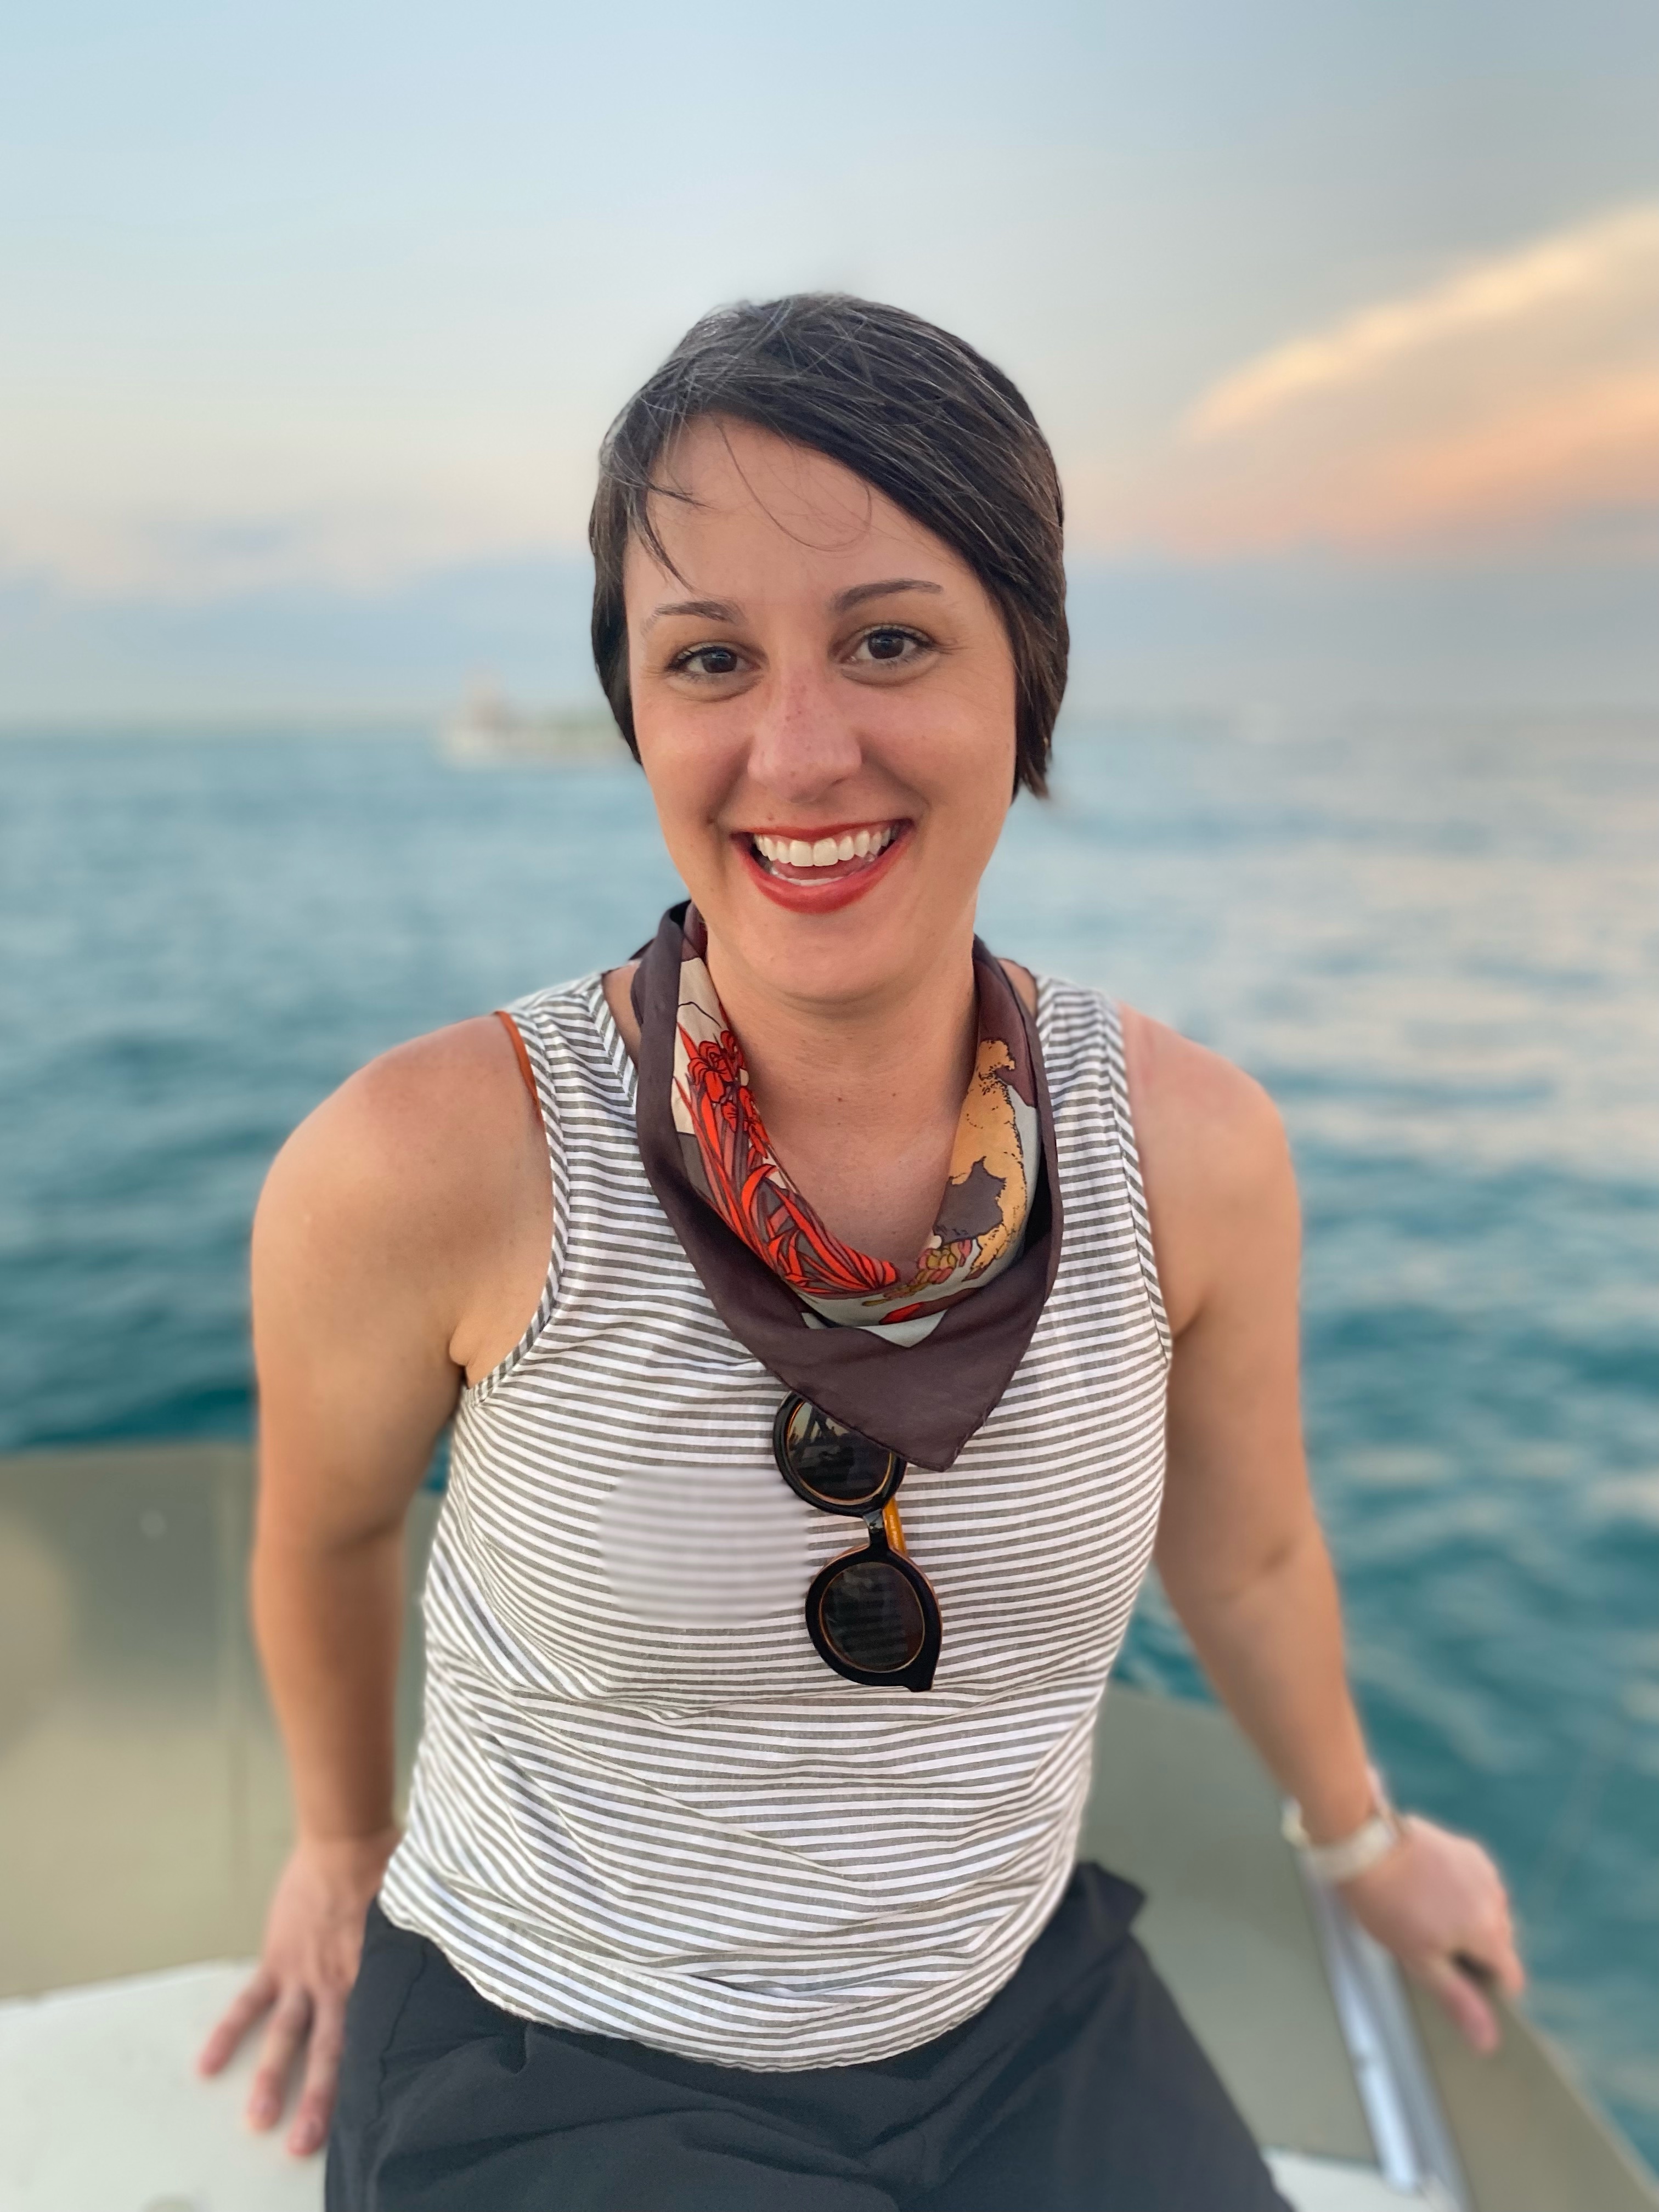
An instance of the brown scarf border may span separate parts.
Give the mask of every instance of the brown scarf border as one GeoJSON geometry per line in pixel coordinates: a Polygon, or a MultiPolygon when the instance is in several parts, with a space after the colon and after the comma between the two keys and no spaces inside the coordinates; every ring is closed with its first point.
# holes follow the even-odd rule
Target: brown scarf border
{"type": "Polygon", "coordinates": [[[666,912],[633,978],[632,1000],[641,1033],[636,1120],[640,1151],[647,1177],[723,1322],[787,1391],[799,1391],[835,1418],[928,1469],[945,1470],[1001,1399],[1031,1339],[1057,1274],[1063,1230],[1054,1119],[1036,1026],[1002,968],[976,937],[973,947],[976,985],[988,1007],[1023,1026],[1034,1077],[1042,1157],[1020,1257],[1000,1276],[946,1309],[936,1329],[914,1346],[887,1343],[857,1328],[808,1328],[800,1303],[697,1193],[686,1174],[671,1107],[684,902],[666,912]]]}

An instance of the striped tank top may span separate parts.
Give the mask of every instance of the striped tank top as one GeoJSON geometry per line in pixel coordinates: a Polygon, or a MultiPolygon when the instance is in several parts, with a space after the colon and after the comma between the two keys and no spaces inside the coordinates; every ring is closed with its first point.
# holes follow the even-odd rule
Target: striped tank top
{"type": "Polygon", "coordinates": [[[785,2070],[872,2061],[921,2045],[974,2015],[1012,1976],[1068,1882],[1089,1778],[1093,1723],[1152,1549],[1163,1480],[1168,1337],[1133,1145],[1116,1010],[1097,993],[1051,980],[1039,984],[1038,1026],[1053,1101],[1066,1228],[1058,1277],[1025,1355],[998,1407],[945,1474],[912,1467],[901,1495],[908,1550],[939,1596],[945,1644],[934,1686],[925,1694],[854,1686],[824,1666],[808,1640],[801,1607],[813,1574],[864,1532],[794,1498],[775,1469],[769,1431],[784,1389],[721,1322],[647,1182],[635,1139],[635,1070],[596,976],[526,999],[513,1008],[537,1082],[551,1162],[555,1230],[544,1296],[519,1346],[461,1399],[425,1589],[426,1697],[405,1837],[388,1867],[380,1902],[393,1922],[430,1938],[479,1992],[515,2014],[740,2067],[785,2070]]]}

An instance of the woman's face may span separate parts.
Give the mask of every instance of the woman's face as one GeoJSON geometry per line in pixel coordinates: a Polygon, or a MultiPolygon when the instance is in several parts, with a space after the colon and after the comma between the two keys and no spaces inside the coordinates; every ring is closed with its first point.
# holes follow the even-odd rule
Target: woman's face
{"type": "Polygon", "coordinates": [[[637,744],[671,855],[707,923],[723,965],[799,1001],[849,1004],[901,989],[965,949],[978,885],[1009,806],[1015,766],[1015,670],[1001,617],[972,571],[943,544],[851,471],[826,457],[743,423],[702,420],[690,426],[670,454],[665,474],[690,498],[656,501],[654,517],[678,576],[632,542],[623,573],[637,744]]]}

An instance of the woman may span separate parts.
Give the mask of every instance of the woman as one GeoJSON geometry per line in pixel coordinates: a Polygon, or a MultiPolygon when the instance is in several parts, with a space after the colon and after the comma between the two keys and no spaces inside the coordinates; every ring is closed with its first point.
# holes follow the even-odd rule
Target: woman
{"type": "Polygon", "coordinates": [[[305,2047],[294,2148],[331,2140],[333,2207],[793,2207],[843,2212],[1276,2204],[1252,2142],[1129,1932],[1137,1893],[1073,1858],[1099,1698],[1152,1556],[1213,1681],[1299,1810],[1316,1865],[1483,2046],[1497,2030],[1469,1966],[1520,1987],[1502,1884],[1477,1845],[1386,1807],[1345,1683],[1335,1589],[1306,1486],[1297,1415],[1297,1203],[1278,1117],[1247,1077],[1141,1015],[989,957],[973,936],[977,887],[1017,789],[1042,792],[1066,661],[1060,497],[1049,451],[1013,386],[961,342],[893,308],[806,296],[707,318],[629,404],[605,443],[593,520],[596,663],[690,896],[635,961],[398,1049],[348,1082],[284,1147],[259,1206],[252,1257],[263,1442],[255,1613],[292,1765],[300,1838],[273,1901],[261,1969],[204,2055],[210,2070],[269,2011],[252,2118],[270,2127],[305,2047]],[[404,1511],[452,1413],[452,1478],[428,1576],[428,1702],[406,1835],[392,1827],[391,1720],[404,1511]]]}

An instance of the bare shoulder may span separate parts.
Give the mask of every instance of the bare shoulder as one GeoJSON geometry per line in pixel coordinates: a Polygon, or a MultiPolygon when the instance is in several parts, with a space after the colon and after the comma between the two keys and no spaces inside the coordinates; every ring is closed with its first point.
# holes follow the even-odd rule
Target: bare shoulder
{"type": "Polygon", "coordinates": [[[1131,1103],[1139,1150],[1192,1148],[1225,1181],[1259,1170],[1284,1152],[1283,1125],[1277,1109],[1261,1085],[1229,1060],[1131,1006],[1121,1007],[1131,1103]]]}
{"type": "Polygon", "coordinates": [[[1129,1006],[1121,1009],[1131,1109],[1164,1298],[1176,1334],[1201,1306],[1207,1290],[1249,1238],[1297,1234],[1294,1179],[1282,1120],[1270,1097],[1257,1081],[1225,1058],[1129,1006]]]}
{"type": "Polygon", "coordinates": [[[471,1019],[401,1044],[358,1070],[299,1125],[279,1155],[272,1182],[325,1182],[334,1198],[372,1206],[381,1186],[392,1187],[417,1205],[474,1173],[481,1153],[521,1129],[531,1110],[511,1042],[500,1023],[492,1017],[471,1019]]]}
{"type": "Polygon", "coordinates": [[[319,1106],[291,1136],[273,1164],[255,1218],[252,1258],[253,1338],[259,1376],[262,1525],[350,1539],[393,1525],[406,1507],[464,1377],[477,1378],[510,1351],[538,1304],[549,1246],[550,1176],[537,1120],[502,1024],[484,1018],[415,1040],[370,1062],[319,1106]]]}
{"type": "Polygon", "coordinates": [[[362,1068],[315,1109],[289,1139],[270,1170],[255,1222],[256,1268],[262,1248],[303,1246],[309,1272],[324,1267],[357,1285],[421,1262],[420,1279],[446,1304],[476,1251],[499,1236],[545,1173],[540,1133],[510,1039],[497,1019],[483,1016],[400,1044],[362,1068]]]}

